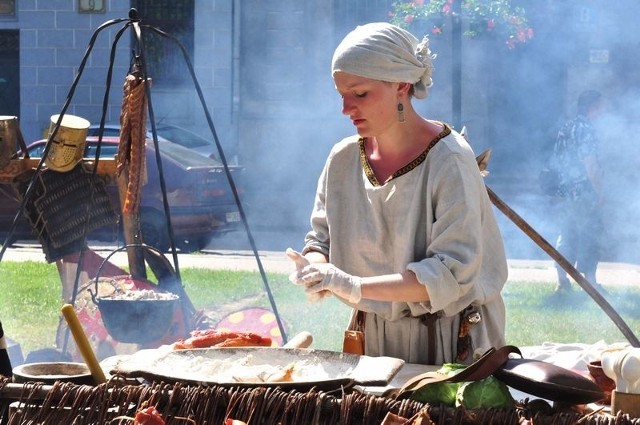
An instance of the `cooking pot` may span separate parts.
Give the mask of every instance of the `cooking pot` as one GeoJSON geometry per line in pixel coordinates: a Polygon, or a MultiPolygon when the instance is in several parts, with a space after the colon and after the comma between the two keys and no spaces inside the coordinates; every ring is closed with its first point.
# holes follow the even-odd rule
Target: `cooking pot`
{"type": "MultiPolygon", "coordinates": [[[[159,290],[158,286],[146,280],[135,279],[130,276],[100,277],[101,270],[112,255],[133,245],[126,245],[115,250],[106,257],[97,272],[95,279],[95,293],[90,291],[93,302],[97,305],[103,322],[108,332],[115,340],[126,343],[135,343],[140,344],[158,340],[165,335],[170,327],[180,300],[178,295],[169,291],[159,290]]],[[[175,272],[169,262],[164,258],[164,265],[167,269],[164,273],[175,276],[175,272]]],[[[136,246],[159,253],[155,248],[141,244],[136,246]]]]}

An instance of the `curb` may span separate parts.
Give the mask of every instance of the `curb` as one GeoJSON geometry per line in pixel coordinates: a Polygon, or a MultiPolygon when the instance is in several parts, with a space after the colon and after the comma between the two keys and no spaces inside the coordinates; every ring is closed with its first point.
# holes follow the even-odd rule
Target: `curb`
{"type": "MultiPolygon", "coordinates": [[[[178,254],[178,264],[180,268],[203,268],[217,270],[246,271],[259,271],[258,261],[252,251],[240,250],[206,250],[191,254],[178,254]]],[[[533,260],[511,259],[508,261],[509,273],[508,281],[556,282],[557,278],[557,273],[552,260],[533,260]]],[[[605,285],[640,285],[640,265],[621,263],[604,262],[599,264],[597,272],[598,283],[605,285]]],[[[293,272],[293,266],[283,251],[258,251],[260,263],[265,272],[287,274],[293,272]]],[[[2,259],[8,261],[27,261],[46,262],[44,254],[39,246],[19,246],[6,250],[2,259]]],[[[128,261],[125,251],[113,254],[110,261],[119,266],[126,266],[128,261]]],[[[104,257],[114,249],[114,247],[99,246],[92,248],[95,252],[104,257]]],[[[173,257],[171,253],[166,253],[167,258],[173,264],[173,257]]]]}

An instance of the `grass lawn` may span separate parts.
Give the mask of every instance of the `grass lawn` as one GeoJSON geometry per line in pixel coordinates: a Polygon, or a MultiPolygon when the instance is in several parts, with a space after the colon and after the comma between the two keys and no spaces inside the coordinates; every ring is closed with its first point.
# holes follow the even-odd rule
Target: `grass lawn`
{"type": "MultiPolygon", "coordinates": [[[[624,342],[625,338],[614,323],[586,293],[577,289],[567,296],[553,293],[554,283],[509,281],[503,292],[507,310],[507,343],[518,346],[538,345],[544,342],[573,343],[593,343],[603,340],[607,343],[624,342]]],[[[24,355],[33,350],[55,347],[55,336],[60,314],[60,279],[55,265],[36,262],[1,262],[0,316],[6,335],[20,344],[24,355]]],[[[268,274],[268,282],[278,311],[288,335],[292,336],[301,331],[310,331],[314,338],[313,348],[340,351],[343,332],[350,310],[333,297],[319,303],[309,303],[301,290],[291,285],[285,274],[268,274]]],[[[208,316],[216,320],[235,310],[251,307],[271,308],[259,273],[182,268],[181,273],[184,287],[196,309],[206,311],[208,316]]],[[[636,335],[640,334],[640,289],[630,286],[608,287],[609,292],[606,298],[636,335]]]]}

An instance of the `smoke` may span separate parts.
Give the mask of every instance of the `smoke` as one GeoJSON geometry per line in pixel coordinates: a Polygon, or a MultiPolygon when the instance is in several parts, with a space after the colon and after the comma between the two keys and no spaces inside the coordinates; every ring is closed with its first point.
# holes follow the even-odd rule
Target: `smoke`
{"type": "MultiPolygon", "coordinates": [[[[414,100],[414,107],[425,117],[466,127],[476,155],[489,148],[492,152],[486,183],[514,210],[553,245],[557,236],[557,203],[543,195],[538,187],[537,176],[551,150],[559,126],[574,115],[577,96],[584,89],[598,89],[607,101],[606,112],[597,123],[602,145],[601,155],[608,197],[606,206],[607,232],[602,237],[606,247],[604,261],[639,262],[634,247],[640,237],[640,232],[629,224],[637,221],[638,199],[635,186],[638,157],[635,136],[638,119],[640,76],[635,72],[634,62],[640,52],[640,45],[635,40],[633,17],[640,7],[631,0],[625,0],[612,5],[594,1],[563,3],[545,1],[532,5],[522,2],[535,33],[534,38],[510,51],[498,40],[462,38],[462,82],[452,81],[454,59],[448,34],[431,38],[432,49],[438,56],[435,62],[434,85],[427,100],[414,100]],[[461,84],[462,95],[461,123],[453,123],[452,94],[455,83],[461,84]]],[[[328,71],[333,50],[348,29],[333,27],[330,17],[320,18],[311,25],[304,21],[304,15],[290,12],[279,35],[265,21],[248,13],[243,14],[238,48],[239,66],[229,69],[221,58],[232,53],[223,49],[211,56],[209,64],[196,50],[197,65],[202,69],[211,66],[213,81],[232,79],[237,72],[237,84],[230,93],[220,89],[206,94],[212,101],[213,116],[226,151],[236,153],[247,170],[243,186],[246,191],[245,204],[251,228],[261,232],[257,242],[261,249],[283,249],[283,239],[302,242],[313,203],[317,180],[329,150],[337,141],[355,132],[348,119],[341,114],[341,103],[328,71]],[[290,37],[300,25],[305,25],[305,37],[290,37]],[[219,106],[221,99],[231,99],[234,110],[219,106]],[[272,239],[267,234],[281,235],[272,239]]],[[[496,210],[509,258],[548,259],[547,255],[500,212],[496,210]]],[[[198,112],[180,108],[186,117],[198,112]]],[[[352,28],[363,22],[353,22],[352,28]]]]}
{"type": "MultiPolygon", "coordinates": [[[[638,120],[638,91],[640,79],[632,70],[640,48],[630,33],[629,11],[639,8],[627,1],[612,8],[593,2],[583,4],[556,6],[555,14],[542,8],[530,16],[537,35],[531,42],[506,56],[498,70],[502,83],[492,116],[495,128],[491,142],[494,147],[493,167],[499,176],[491,180],[505,200],[550,242],[554,244],[557,233],[557,203],[539,194],[536,178],[541,166],[550,153],[559,125],[576,114],[576,98],[585,89],[599,89],[606,101],[605,113],[596,121],[600,142],[600,159],[604,174],[607,199],[604,208],[606,232],[601,235],[604,248],[603,261],[617,261],[637,263],[640,259],[637,254],[638,231],[631,223],[637,222],[637,177],[638,148],[634,137],[638,120]]],[[[510,258],[548,258],[510,225],[506,223],[502,227],[510,258]]]]}

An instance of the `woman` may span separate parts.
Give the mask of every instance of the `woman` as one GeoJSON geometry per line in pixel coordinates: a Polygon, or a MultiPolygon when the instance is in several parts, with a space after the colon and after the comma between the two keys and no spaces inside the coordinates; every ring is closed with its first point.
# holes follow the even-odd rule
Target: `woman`
{"type": "Polygon", "coordinates": [[[475,353],[483,354],[487,349],[504,345],[505,310],[500,293],[508,275],[503,243],[473,152],[462,136],[443,123],[423,118],[412,107],[411,98],[425,98],[431,84],[432,56],[426,38],[421,43],[407,31],[387,23],[375,23],[357,27],[338,46],[332,59],[332,73],[336,88],[343,100],[342,112],[352,120],[358,134],[341,141],[332,149],[319,180],[311,222],[302,253],[286,250],[298,269],[290,277],[293,283],[304,286],[307,294],[315,299],[332,293],[349,305],[366,313],[365,328],[365,355],[398,357],[410,363],[437,364],[448,362],[472,363],[475,353]]]}

